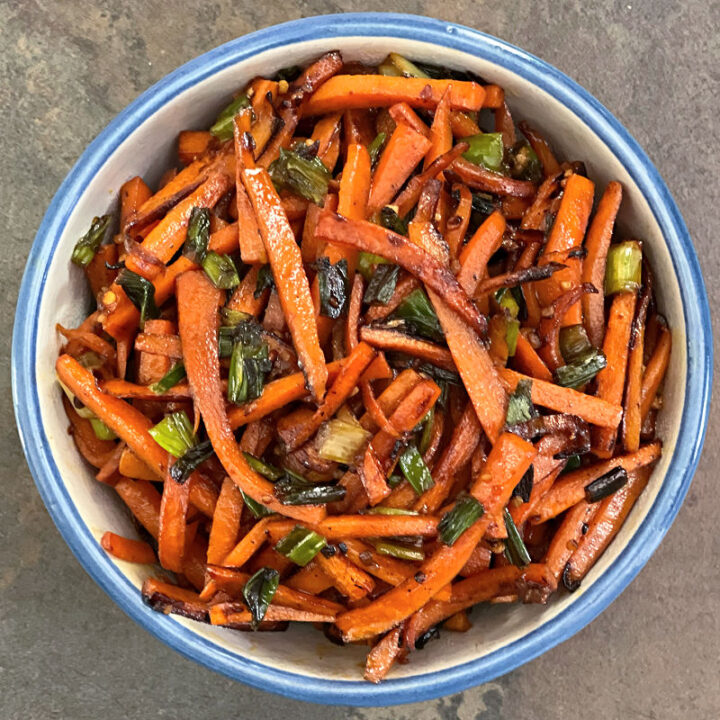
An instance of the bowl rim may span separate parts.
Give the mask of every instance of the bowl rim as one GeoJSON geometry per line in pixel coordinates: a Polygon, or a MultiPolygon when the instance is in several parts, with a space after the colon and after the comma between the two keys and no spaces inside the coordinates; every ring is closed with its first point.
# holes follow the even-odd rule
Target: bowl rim
{"type": "Polygon", "coordinates": [[[579,631],[599,614],[624,590],[652,555],[677,514],[697,466],[707,426],[713,368],[713,344],[708,301],[698,259],[682,217],[661,176],[643,150],[614,116],[581,86],[548,63],[504,41],[462,25],[409,14],[368,12],[313,16],[276,25],[234,39],[186,63],[157,82],[119,113],[85,150],[56,193],[42,221],[30,251],[19,294],[13,331],[12,366],[13,401],[21,443],[39,492],[60,533],[87,572],[130,617],[181,654],[231,678],[287,697],[319,703],[365,706],[392,705],[441,697],[493,679],[527,662],[579,631]],[[537,629],[483,657],[444,669],[374,685],[362,681],[329,680],[275,668],[233,653],[201,637],[183,625],[144,606],[136,589],[101,549],[72,502],[53,459],[41,419],[35,375],[38,312],[55,248],[77,199],[120,142],[175,95],[223,69],[269,49],[305,41],[356,36],[393,37],[427,42],[475,55],[506,68],[549,93],[565,105],[599,137],[625,167],[644,196],[665,238],[679,283],[687,336],[686,396],[676,447],[660,490],[646,518],[614,562],[577,601],[537,629]]]}

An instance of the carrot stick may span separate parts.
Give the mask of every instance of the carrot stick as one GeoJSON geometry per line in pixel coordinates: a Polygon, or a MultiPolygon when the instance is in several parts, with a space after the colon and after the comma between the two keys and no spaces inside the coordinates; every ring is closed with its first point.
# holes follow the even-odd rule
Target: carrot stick
{"type": "Polygon", "coordinates": [[[477,285],[487,273],[487,265],[491,257],[499,247],[506,227],[505,219],[499,211],[494,211],[480,226],[473,235],[469,242],[462,248],[459,257],[461,268],[457,276],[458,283],[468,295],[473,296],[477,285]]]}
{"type": "Polygon", "coordinates": [[[315,558],[309,564],[302,568],[290,578],[286,582],[287,586],[298,591],[314,595],[319,594],[334,586],[332,580],[320,568],[315,558]]]}
{"type": "MultiPolygon", "coordinates": [[[[551,261],[550,253],[564,252],[581,246],[592,208],[594,196],[594,183],[581,175],[572,174],[567,180],[556,218],[540,261],[541,265],[551,261]]],[[[542,304],[548,306],[571,286],[579,284],[581,275],[579,258],[570,258],[564,261],[568,267],[553,274],[553,276],[535,284],[535,289],[542,304]]],[[[581,305],[577,304],[565,316],[564,325],[581,323],[581,305]]]]}
{"type": "Polygon", "coordinates": [[[213,135],[208,131],[195,131],[185,130],[178,133],[177,148],[178,159],[183,165],[187,165],[200,158],[207,153],[213,143],[214,139],[213,135]]]}
{"type": "Polygon", "coordinates": [[[318,520],[324,516],[325,508],[312,506],[285,506],[276,499],[272,484],[251,469],[238,449],[225,408],[221,387],[217,340],[218,314],[217,310],[222,293],[214,288],[203,272],[190,272],[181,276],[177,282],[179,328],[183,346],[183,358],[195,404],[202,416],[206,430],[218,457],[228,474],[241,490],[258,502],[277,512],[302,520],[318,520]]]}
{"type": "Polygon", "coordinates": [[[378,211],[393,199],[414,169],[426,154],[431,146],[430,140],[407,125],[399,124],[388,141],[378,163],[373,176],[366,212],[370,215],[378,211]]]}
{"type": "Polygon", "coordinates": [[[460,572],[459,575],[466,578],[476,575],[485,570],[489,569],[492,560],[493,554],[487,546],[482,544],[478,544],[465,565],[460,572]]]}
{"type": "Polygon", "coordinates": [[[141,353],[145,353],[177,359],[182,357],[182,347],[179,338],[175,335],[161,335],[149,333],[141,333],[136,337],[135,346],[135,350],[141,353]]]}
{"type": "MultiPolygon", "coordinates": [[[[378,404],[383,413],[387,416],[395,411],[403,400],[410,392],[414,388],[421,382],[422,378],[415,370],[409,368],[402,371],[385,389],[377,399],[378,404]]],[[[364,429],[371,431],[377,430],[378,426],[368,411],[360,418],[359,422],[364,429]]]]}
{"type": "Polygon", "coordinates": [[[158,400],[164,402],[191,399],[189,387],[185,382],[178,384],[165,393],[157,394],[152,391],[149,386],[133,383],[123,380],[112,378],[100,383],[100,387],[104,393],[116,397],[143,400],[158,400]]]}
{"type": "Polygon", "coordinates": [[[329,241],[347,245],[380,255],[406,269],[439,293],[453,310],[462,316],[464,320],[482,334],[485,329],[485,323],[450,271],[406,238],[369,222],[348,220],[337,215],[327,214],[318,223],[318,233],[329,241]]]}
{"type": "MultiPolygon", "coordinates": [[[[230,179],[223,173],[216,173],[212,175],[191,194],[172,209],[167,214],[144,240],[140,246],[143,253],[155,257],[161,263],[167,263],[181,247],[185,240],[188,221],[194,207],[212,208],[230,187],[230,179]]],[[[126,268],[153,280],[161,271],[157,265],[153,265],[151,270],[138,260],[138,256],[131,252],[126,259],[126,268]]]]}
{"type": "Polygon", "coordinates": [[[271,265],[284,315],[291,333],[311,393],[317,402],[324,396],[327,379],[327,371],[319,341],[309,284],[302,263],[301,254],[278,197],[267,172],[261,169],[243,171],[243,179],[258,220],[262,236],[271,265]]]}
{"type": "Polygon", "coordinates": [[[406,102],[401,102],[390,106],[388,112],[391,118],[398,124],[405,124],[412,128],[417,132],[429,138],[430,136],[430,130],[424,122],[406,102]]]}
{"type": "Polygon", "coordinates": [[[616,218],[622,198],[622,185],[618,182],[612,181],[607,185],[588,230],[585,245],[587,255],[583,264],[582,281],[592,283],[599,293],[585,295],[582,300],[584,323],[591,343],[598,347],[602,344],[605,328],[604,297],[604,283],[606,260],[616,218]]]}
{"type": "Polygon", "coordinates": [[[347,320],[345,330],[345,342],[346,352],[350,353],[357,347],[360,341],[358,331],[362,309],[364,290],[364,285],[362,277],[356,274],[351,285],[350,298],[348,303],[347,320]]]}
{"type": "Polygon", "coordinates": [[[259,297],[255,298],[255,292],[260,269],[261,265],[252,265],[241,282],[235,290],[227,304],[229,309],[245,313],[253,317],[257,318],[265,307],[270,291],[266,288],[259,297]]]}
{"type": "Polygon", "coordinates": [[[537,353],[531,344],[523,333],[519,333],[517,339],[516,349],[513,362],[518,371],[537,379],[543,380],[547,382],[552,382],[553,378],[551,373],[547,366],[537,353]]]}
{"type": "Polygon", "coordinates": [[[121,227],[125,228],[130,220],[135,216],[139,209],[150,197],[152,193],[150,189],[140,176],[136,176],[127,181],[121,186],[120,193],[120,223],[121,227]]]}
{"type": "Polygon", "coordinates": [[[456,370],[451,353],[440,345],[408,335],[402,332],[392,329],[368,326],[363,326],[360,330],[360,337],[362,341],[380,349],[400,352],[427,360],[433,364],[453,372],[456,370]]]}
{"type": "Polygon", "coordinates": [[[312,416],[300,426],[294,423],[286,423],[287,416],[278,422],[278,434],[284,443],[288,452],[292,452],[308,441],[321,425],[332,417],[355,389],[360,377],[376,354],[372,347],[362,341],[347,357],[338,375],[326,394],[324,399],[312,416]]]}
{"type": "Polygon", "coordinates": [[[156,578],[149,578],[144,581],[142,588],[142,596],[146,603],[153,609],[166,613],[176,614],[204,622],[208,621],[208,604],[202,601],[197,593],[160,580],[156,578]]]}
{"type": "Polygon", "coordinates": [[[338,112],[322,117],[316,124],[311,137],[311,141],[319,141],[317,155],[329,170],[333,171],[339,155],[339,139],[340,135],[342,112],[338,112]]]}
{"type": "Polygon", "coordinates": [[[542,166],[545,177],[549,177],[556,174],[560,171],[560,167],[552,152],[549,145],[545,139],[525,121],[520,121],[519,126],[520,130],[525,136],[538,157],[542,166]]]}
{"type": "Polygon", "coordinates": [[[327,557],[321,552],[315,558],[319,568],[331,579],[336,589],[350,600],[358,600],[364,597],[375,588],[375,583],[369,575],[351,562],[341,552],[336,551],[334,555],[327,557]]]}
{"type": "Polygon", "coordinates": [[[453,135],[458,138],[464,138],[479,134],[481,131],[479,127],[469,114],[458,110],[451,110],[450,117],[451,124],[453,135]]]}
{"type": "Polygon", "coordinates": [[[278,93],[278,82],[259,78],[252,82],[253,94],[251,100],[252,110],[255,118],[251,131],[255,147],[255,158],[260,157],[272,135],[276,118],[273,105],[278,93]]]}
{"type": "MultiPolygon", "coordinates": [[[[615,404],[621,404],[623,399],[630,339],[636,301],[635,293],[619,293],[614,297],[609,313],[603,347],[603,351],[607,359],[607,366],[598,373],[596,396],[615,404]]],[[[592,452],[599,457],[608,458],[613,454],[618,430],[614,428],[598,428],[592,430],[592,452]]]]}
{"type": "Polygon", "coordinates": [[[671,333],[665,326],[661,326],[661,332],[652,355],[646,367],[642,382],[640,415],[643,420],[647,417],[666,372],[669,362],[672,340],[671,333]]]}
{"type": "MultiPolygon", "coordinates": [[[[224,626],[246,626],[254,619],[243,603],[223,603],[209,606],[209,617],[211,625],[224,626]]],[[[271,604],[268,608],[264,618],[264,622],[282,622],[286,621],[303,622],[333,622],[335,614],[309,612],[271,604]]]]}
{"type": "Polygon", "coordinates": [[[619,531],[631,509],[646,486],[650,475],[650,469],[646,467],[629,473],[627,484],[615,493],[598,503],[598,509],[586,532],[579,541],[579,545],[567,563],[566,575],[571,584],[579,583],[585,576],[619,531]]]}
{"type": "Polygon", "coordinates": [[[416,572],[416,567],[412,564],[380,553],[373,547],[355,538],[347,538],[342,541],[347,549],[347,557],[356,565],[363,568],[372,575],[394,586],[399,584],[416,572]]]}
{"type": "Polygon", "coordinates": [[[377,684],[383,680],[391,668],[394,663],[403,652],[402,642],[402,627],[397,627],[389,632],[375,644],[367,656],[364,675],[365,680],[372,682],[377,684]]]}
{"type": "Polygon", "coordinates": [[[219,497],[216,506],[209,537],[207,556],[207,563],[220,564],[235,546],[240,527],[240,522],[244,504],[241,494],[231,479],[226,477],[223,482],[219,497]]]}
{"type": "Polygon", "coordinates": [[[109,269],[107,265],[116,265],[118,257],[118,246],[113,243],[104,245],[99,248],[90,262],[85,269],[85,273],[89,283],[92,295],[96,298],[101,291],[107,288],[111,285],[117,274],[117,270],[109,269]]]}
{"type": "Polygon", "coordinates": [[[100,440],[96,435],[89,420],[79,416],[67,397],[63,396],[63,406],[71,425],[71,433],[76,446],[83,457],[92,465],[97,468],[101,468],[114,455],[116,442],[109,440],[100,440]]]}
{"type": "Polygon", "coordinates": [[[136,479],[152,481],[157,481],[157,474],[143,462],[130,450],[126,447],[121,453],[118,469],[121,474],[128,477],[136,479]]]}
{"type": "Polygon", "coordinates": [[[145,564],[151,564],[157,562],[155,552],[146,542],[127,538],[111,532],[105,532],[101,539],[101,547],[115,557],[124,561],[145,564]]]}
{"type": "Polygon", "coordinates": [[[469,187],[502,196],[512,196],[524,198],[529,198],[535,195],[536,187],[531,181],[514,179],[472,163],[466,159],[460,158],[453,164],[453,172],[469,187]]]}
{"type": "MultiPolygon", "coordinates": [[[[371,443],[369,442],[365,451],[362,464],[357,470],[371,506],[377,505],[379,503],[390,494],[391,490],[387,483],[384,470],[380,461],[371,443]]],[[[381,425],[384,429],[385,424],[381,425]]]]}
{"type": "Polygon", "coordinates": [[[531,522],[536,523],[544,522],[556,516],[568,508],[583,500],[585,496],[585,487],[592,481],[616,467],[622,467],[629,473],[653,463],[661,456],[661,444],[658,440],[640,448],[637,452],[617,457],[568,473],[552,487],[535,508],[535,513],[531,518],[531,522]]]}
{"type": "Polygon", "coordinates": [[[166,569],[182,573],[186,539],[186,523],[189,488],[189,482],[179,483],[168,475],[164,481],[160,514],[158,544],[158,557],[162,566],[166,569]]]}
{"type": "Polygon", "coordinates": [[[429,139],[431,144],[425,156],[424,163],[424,169],[427,169],[433,161],[442,155],[448,152],[452,147],[453,136],[450,121],[450,96],[452,85],[450,85],[443,95],[435,110],[433,121],[431,126],[429,139]]]}
{"type": "Polygon", "coordinates": [[[406,102],[411,106],[433,110],[437,106],[446,90],[450,87],[450,104],[452,108],[463,110],[479,110],[483,105],[486,91],[477,83],[443,80],[435,80],[375,75],[336,75],[323,84],[312,96],[303,109],[304,115],[317,115],[351,108],[388,107],[400,102],[406,102]]]}
{"type": "Polygon", "coordinates": [[[532,402],[542,406],[563,413],[575,414],[589,423],[610,428],[617,428],[622,415],[622,407],[593,396],[587,395],[571,388],[562,387],[546,381],[530,377],[506,368],[500,368],[499,373],[509,392],[513,392],[519,380],[529,380],[532,384],[532,402]]]}
{"type": "Polygon", "coordinates": [[[238,541],[225,556],[221,562],[213,564],[218,564],[228,567],[242,567],[263,544],[266,539],[266,531],[271,518],[262,518],[238,541]]]}
{"type": "Polygon", "coordinates": [[[459,423],[455,426],[450,440],[433,471],[434,485],[423,493],[415,502],[414,509],[423,513],[435,513],[447,498],[451,490],[457,474],[469,461],[480,439],[480,425],[473,407],[470,402],[466,408],[459,423]]]}
{"type": "Polygon", "coordinates": [[[150,482],[142,480],[137,481],[127,478],[121,477],[115,485],[115,489],[141,525],[157,540],[159,533],[159,524],[161,500],[161,495],[150,482]]]}
{"type": "Polygon", "coordinates": [[[338,213],[348,218],[358,220],[366,219],[367,211],[367,204],[370,191],[371,173],[369,153],[364,145],[358,144],[348,145],[347,159],[343,170],[338,197],[338,213]]]}
{"type": "Polygon", "coordinates": [[[449,247],[451,257],[457,257],[463,245],[465,236],[469,225],[472,211],[472,195],[467,187],[461,183],[453,185],[453,193],[457,192],[459,196],[458,204],[453,215],[448,219],[445,239],[449,247]]]}
{"type": "MultiPolygon", "coordinates": [[[[149,385],[159,380],[170,370],[171,364],[170,357],[143,352],[141,351],[138,364],[137,375],[138,382],[144,385],[149,385]]],[[[150,335],[165,336],[174,336],[176,332],[175,324],[166,320],[159,319],[146,321],[144,330],[150,335]]]]}

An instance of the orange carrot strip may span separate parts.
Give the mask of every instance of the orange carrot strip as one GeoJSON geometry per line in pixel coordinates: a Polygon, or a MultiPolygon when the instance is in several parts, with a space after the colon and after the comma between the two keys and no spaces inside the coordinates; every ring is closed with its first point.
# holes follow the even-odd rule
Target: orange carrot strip
{"type": "Polygon", "coordinates": [[[559,412],[577,415],[589,423],[604,427],[613,428],[618,426],[622,415],[622,407],[593,396],[587,395],[571,388],[562,387],[536,378],[532,378],[509,369],[501,368],[499,373],[509,392],[513,392],[519,380],[528,380],[532,382],[532,401],[539,405],[559,412]]]}
{"type": "MultiPolygon", "coordinates": [[[[230,179],[223,173],[214,173],[190,195],[171,210],[167,214],[144,240],[140,246],[143,253],[155,257],[162,263],[167,263],[180,248],[185,240],[187,226],[193,207],[212,208],[230,187],[230,179]]],[[[152,265],[152,272],[145,264],[140,262],[135,254],[131,253],[126,257],[126,267],[130,270],[152,279],[160,273],[161,268],[156,265],[152,265]]]]}
{"type": "Polygon", "coordinates": [[[124,228],[132,217],[138,212],[140,207],[149,199],[152,194],[150,189],[144,181],[138,175],[125,182],[120,189],[120,225],[124,228]]]}
{"type": "Polygon", "coordinates": [[[585,576],[619,531],[631,509],[646,486],[650,475],[650,468],[642,468],[628,474],[628,483],[615,493],[601,501],[597,511],[585,535],[581,536],[578,547],[567,562],[567,577],[571,583],[578,583],[585,576]]]}
{"type": "Polygon", "coordinates": [[[190,399],[190,393],[189,386],[184,382],[175,386],[165,393],[157,394],[152,391],[149,386],[134,383],[114,378],[101,382],[100,386],[103,392],[115,397],[143,400],[159,400],[164,402],[190,399]]]}
{"type": "Polygon", "coordinates": [[[203,156],[210,148],[214,140],[213,135],[208,131],[197,131],[185,130],[178,133],[177,148],[178,159],[182,164],[187,165],[203,156]]]}
{"type": "Polygon", "coordinates": [[[473,296],[477,285],[487,273],[487,265],[494,252],[499,248],[506,226],[505,220],[501,213],[494,211],[480,226],[473,235],[469,242],[464,246],[459,256],[461,268],[457,276],[458,282],[468,295],[473,296]]]}
{"type": "Polygon", "coordinates": [[[243,279],[234,292],[227,304],[228,309],[243,312],[256,318],[259,317],[267,302],[269,290],[265,289],[259,297],[255,298],[255,292],[257,285],[257,281],[261,265],[253,265],[248,271],[243,279]]]}
{"type": "Polygon", "coordinates": [[[667,327],[662,326],[660,335],[652,355],[646,367],[643,377],[641,393],[641,409],[640,413],[643,420],[647,417],[666,372],[669,362],[672,340],[671,334],[667,327]]]}
{"type": "Polygon", "coordinates": [[[402,626],[392,630],[376,643],[368,654],[366,660],[364,675],[365,680],[377,684],[383,680],[394,663],[402,653],[403,649],[401,641],[402,631],[402,626]]]}
{"type": "Polygon", "coordinates": [[[340,135],[342,112],[337,112],[322,117],[316,124],[311,137],[311,141],[318,141],[318,146],[317,155],[330,171],[334,169],[339,153],[339,139],[340,135]]]}
{"type": "Polygon", "coordinates": [[[437,344],[411,336],[399,331],[386,328],[363,326],[360,330],[360,336],[361,340],[377,348],[405,353],[409,355],[427,360],[433,364],[451,371],[455,371],[455,366],[451,353],[445,348],[437,344]]]}
{"type": "Polygon", "coordinates": [[[231,479],[226,477],[223,482],[219,497],[216,506],[209,537],[207,556],[207,563],[220,564],[236,545],[244,503],[240,492],[231,479]]]}
{"type": "Polygon", "coordinates": [[[222,295],[200,271],[183,274],[177,282],[179,333],[183,342],[183,358],[195,404],[201,414],[209,437],[219,459],[228,474],[242,491],[258,502],[277,512],[302,520],[316,521],[324,516],[325,508],[313,506],[285,506],[276,499],[272,484],[251,469],[238,449],[225,408],[225,403],[222,394],[217,343],[218,309],[222,295]]]}
{"type": "Polygon", "coordinates": [[[380,553],[373,547],[354,538],[347,538],[343,541],[347,549],[347,557],[356,565],[363,568],[369,573],[391,585],[396,586],[415,573],[417,569],[415,565],[380,553]]]}
{"type": "MultiPolygon", "coordinates": [[[[539,261],[542,266],[553,259],[551,253],[564,252],[581,246],[583,241],[594,199],[594,183],[581,175],[573,174],[567,179],[561,202],[543,254],[539,261]]],[[[533,284],[542,305],[548,306],[570,287],[580,283],[581,273],[581,261],[577,258],[568,258],[564,262],[568,267],[555,273],[551,277],[533,284]]],[[[565,314],[564,324],[579,324],[582,320],[579,302],[565,314]]]]}
{"type": "MultiPolygon", "coordinates": [[[[421,382],[422,378],[415,370],[409,368],[402,371],[381,394],[378,398],[378,403],[384,414],[387,415],[393,413],[398,407],[403,399],[408,395],[411,390],[421,382]]],[[[371,431],[376,430],[377,426],[369,414],[364,414],[359,421],[362,427],[371,431]]]]}
{"type": "Polygon", "coordinates": [[[429,138],[430,136],[430,130],[427,126],[411,107],[407,102],[400,102],[389,107],[388,112],[391,118],[398,124],[405,124],[411,127],[417,132],[429,138]]]}
{"type": "Polygon", "coordinates": [[[516,349],[513,362],[517,369],[521,372],[529,376],[548,382],[552,382],[553,378],[551,373],[547,366],[537,353],[526,337],[523,333],[519,333],[517,339],[516,349]]]}
{"type": "Polygon", "coordinates": [[[377,212],[394,198],[411,173],[428,151],[431,145],[430,140],[406,125],[399,123],[388,141],[379,160],[373,176],[367,207],[367,213],[371,214],[377,212]]]}
{"type": "Polygon", "coordinates": [[[62,402],[67,416],[71,424],[71,433],[76,446],[81,454],[90,464],[99,469],[114,455],[116,442],[108,440],[100,440],[96,435],[89,420],[79,416],[67,397],[63,396],[62,402]]]}
{"type": "Polygon", "coordinates": [[[145,564],[151,564],[157,562],[154,550],[145,542],[124,537],[111,532],[105,532],[101,539],[101,547],[115,557],[124,561],[145,564]]]}
{"type": "Polygon", "coordinates": [[[259,78],[252,82],[253,93],[251,101],[252,108],[255,118],[251,131],[255,146],[254,154],[256,158],[260,157],[272,135],[276,116],[273,105],[278,92],[278,82],[259,78]]]}
{"type": "Polygon", "coordinates": [[[362,374],[376,354],[372,347],[362,341],[347,357],[338,375],[328,391],[324,399],[312,416],[300,425],[284,422],[287,417],[280,420],[278,424],[278,434],[285,444],[287,451],[292,452],[309,440],[322,423],[330,419],[337,411],[355,389],[362,374]]]}
{"type": "Polygon", "coordinates": [[[347,321],[345,327],[345,348],[347,353],[353,351],[358,345],[360,341],[358,331],[363,302],[364,288],[363,278],[359,275],[355,275],[351,287],[347,313],[347,321]]]}
{"type": "Polygon", "coordinates": [[[266,531],[271,518],[262,518],[238,541],[219,563],[213,563],[228,567],[242,567],[263,544],[266,539],[266,531]]]}
{"type": "Polygon", "coordinates": [[[445,80],[434,80],[376,75],[336,75],[323,84],[312,96],[302,111],[307,115],[317,115],[350,108],[387,107],[400,102],[407,102],[410,106],[428,109],[433,109],[437,106],[446,90],[450,87],[450,104],[452,108],[463,110],[478,110],[483,106],[485,98],[485,90],[477,83],[445,80]]]}
{"type": "Polygon", "coordinates": [[[457,192],[459,196],[458,204],[453,216],[448,219],[445,239],[449,247],[451,257],[457,257],[463,245],[464,240],[470,221],[472,210],[472,195],[467,187],[461,183],[453,185],[453,193],[457,192]]]}
{"type": "MultiPolygon", "coordinates": [[[[223,626],[246,626],[254,619],[243,603],[223,603],[209,606],[209,620],[212,625],[223,626]]],[[[333,622],[335,614],[309,612],[271,604],[266,611],[263,622],[282,622],[286,621],[303,622],[333,622]]]]}
{"type": "Polygon", "coordinates": [[[156,578],[148,578],[143,582],[142,595],[147,604],[154,609],[167,613],[174,613],[207,623],[209,605],[202,601],[197,593],[160,580],[156,578]]]}
{"type": "Polygon", "coordinates": [[[474,119],[467,113],[457,110],[451,110],[450,117],[452,131],[455,137],[464,138],[479,134],[481,131],[474,119]]]}
{"type": "Polygon", "coordinates": [[[177,335],[160,335],[149,333],[141,333],[136,337],[135,346],[135,350],[139,352],[144,353],[178,359],[182,356],[182,347],[177,335]]]}
{"type": "Polygon", "coordinates": [[[641,412],[641,401],[645,332],[647,313],[651,298],[651,290],[647,285],[639,301],[631,330],[627,368],[627,382],[625,391],[624,410],[621,428],[621,435],[625,451],[634,453],[639,447],[642,421],[641,412]]]}
{"type": "Polygon", "coordinates": [[[185,552],[186,534],[186,523],[189,488],[189,482],[179,483],[168,475],[164,481],[160,514],[160,521],[158,543],[158,557],[161,564],[164,568],[177,572],[183,572],[183,560],[185,552]]]}
{"type": "Polygon", "coordinates": [[[317,595],[332,587],[333,584],[331,580],[320,568],[315,559],[302,568],[290,578],[286,582],[288,587],[308,594],[317,595]]]}
{"type": "Polygon", "coordinates": [[[553,486],[537,505],[535,513],[531,518],[531,522],[536,523],[544,522],[556,516],[568,508],[583,500],[585,496],[585,487],[592,481],[616,467],[622,467],[629,473],[653,463],[661,456],[661,444],[658,440],[640,448],[637,452],[613,458],[566,474],[557,482],[553,486]]]}
{"type": "Polygon", "coordinates": [[[520,129],[525,136],[538,157],[542,166],[545,177],[549,177],[556,174],[560,171],[560,167],[552,152],[549,145],[545,139],[525,121],[522,121],[518,124],[520,129]]]}
{"type": "Polygon", "coordinates": [[[156,473],[137,457],[132,451],[125,447],[121,453],[118,469],[121,475],[136,479],[154,481],[158,480],[156,473]]]}
{"type": "Polygon", "coordinates": [[[585,326],[591,343],[598,347],[602,344],[605,328],[604,297],[604,283],[606,260],[616,218],[622,198],[622,187],[619,182],[611,181],[605,189],[587,233],[585,244],[587,255],[583,263],[582,281],[592,283],[598,291],[596,294],[588,294],[582,297],[582,304],[585,326]]]}
{"type": "Polygon", "coordinates": [[[324,396],[327,379],[327,371],[322,350],[320,346],[309,284],[302,263],[300,250],[289,226],[279,198],[266,171],[258,169],[243,171],[243,179],[260,226],[261,234],[266,247],[282,308],[311,393],[317,402],[324,396]]]}
{"type": "Polygon", "coordinates": [[[382,256],[401,266],[413,274],[442,296],[447,304],[478,332],[483,333],[485,329],[485,323],[450,271],[421,249],[406,238],[369,222],[348,220],[340,216],[327,214],[318,223],[318,234],[330,241],[362,249],[382,256]]]}
{"type": "Polygon", "coordinates": [[[351,219],[362,220],[367,216],[367,205],[370,192],[371,175],[370,156],[365,146],[360,144],[352,144],[348,146],[347,159],[343,169],[338,196],[338,204],[337,213],[351,219]]]}
{"type": "Polygon", "coordinates": [[[150,482],[140,480],[136,481],[128,478],[121,477],[115,485],[115,489],[141,525],[149,532],[151,536],[157,539],[159,535],[159,524],[161,500],[161,495],[150,482]]]}
{"type": "MultiPolygon", "coordinates": [[[[631,331],[636,301],[635,293],[620,293],[614,297],[609,313],[603,347],[603,351],[607,359],[607,366],[598,373],[596,396],[615,404],[622,404],[623,398],[631,331]]],[[[613,454],[617,435],[617,428],[593,428],[592,433],[592,452],[599,457],[608,458],[613,454]]]]}
{"type": "Polygon", "coordinates": [[[466,183],[469,187],[502,196],[512,196],[524,198],[529,198],[535,195],[536,188],[535,184],[529,181],[514,179],[487,169],[482,166],[473,163],[460,157],[453,165],[453,170],[462,182],[466,183]]]}
{"type": "Polygon", "coordinates": [[[327,557],[321,552],[315,558],[319,568],[331,579],[336,589],[350,600],[358,600],[364,597],[375,588],[375,582],[368,574],[355,565],[340,552],[336,551],[334,555],[327,557]]]}
{"type": "MultiPolygon", "coordinates": [[[[369,443],[365,451],[362,464],[357,470],[371,506],[377,505],[381,501],[390,494],[391,490],[387,483],[382,465],[374,450],[372,443],[369,443]]],[[[390,422],[387,421],[382,427],[390,422]]]]}
{"type": "Polygon", "coordinates": [[[427,169],[434,160],[450,150],[452,147],[453,136],[450,121],[450,94],[452,86],[451,84],[443,95],[435,110],[433,121],[431,126],[429,140],[430,138],[431,144],[425,156],[424,165],[424,169],[427,169]]]}

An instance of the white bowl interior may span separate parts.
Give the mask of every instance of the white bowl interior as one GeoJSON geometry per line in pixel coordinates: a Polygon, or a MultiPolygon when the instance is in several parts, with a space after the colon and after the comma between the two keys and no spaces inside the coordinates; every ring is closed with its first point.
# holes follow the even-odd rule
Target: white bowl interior
{"type": "MultiPolygon", "coordinates": [[[[573,112],[525,79],[493,63],[462,52],[408,39],[353,37],[334,40],[309,41],[270,50],[220,72],[175,97],[126,138],[98,172],[70,216],[51,265],[40,311],[36,365],[36,377],[43,422],[59,472],[78,511],[97,541],[106,529],[132,537],[136,532],[124,506],[111,489],[96,482],[76,450],[67,427],[53,368],[60,344],[54,323],[73,326],[84,318],[89,304],[80,271],[69,262],[72,247],[93,216],[114,209],[120,184],[137,174],[152,184],[175,158],[175,140],[180,129],[207,127],[234,91],[256,75],[267,75],[291,64],[304,64],[327,50],[339,48],[346,59],[377,62],[391,49],[413,59],[471,70],[505,88],[516,119],[528,118],[549,137],[561,158],[585,160],[589,175],[601,190],[611,178],[620,180],[626,189],[619,222],[622,231],[643,240],[657,277],[658,301],[676,337],[666,384],[665,405],[659,421],[659,433],[665,443],[665,453],[648,486],[617,538],[576,593],[552,600],[548,606],[494,606],[473,611],[473,628],[463,635],[446,633],[425,652],[413,654],[411,662],[393,669],[393,677],[411,676],[445,669],[482,657],[540,627],[573,603],[582,602],[583,594],[617,557],[646,516],[661,486],[677,437],[685,391],[685,328],[678,284],[662,233],[645,199],[617,158],[573,112]]],[[[293,628],[285,633],[237,633],[174,618],[198,635],[234,653],[272,667],[327,679],[360,680],[363,647],[338,648],[312,628],[293,628]]],[[[121,572],[138,588],[154,568],[114,560],[121,572]]]]}

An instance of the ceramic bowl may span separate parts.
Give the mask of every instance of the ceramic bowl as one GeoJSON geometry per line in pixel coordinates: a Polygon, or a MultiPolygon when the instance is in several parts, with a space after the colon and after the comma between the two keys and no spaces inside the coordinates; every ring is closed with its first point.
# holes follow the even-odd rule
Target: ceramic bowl
{"type": "Polygon", "coordinates": [[[620,123],[587,92],[550,65],[500,40],[461,26],[415,16],[369,13],[308,18],[261,30],[212,50],[168,75],[119,114],[86,150],[55,195],[32,246],[20,292],[14,331],[12,369],[17,420],[28,463],[45,503],[63,537],[90,575],[128,615],[171,647],[206,666],[252,686],[304,700],[330,704],[383,705],[423,700],[459,691],[512,670],[572,635],[598,615],[630,582],[652,554],[677,513],[695,469],[706,426],[712,367],[712,339],[706,295],[695,252],[680,214],[656,168],[620,123]],[[626,191],[619,220],[620,229],[642,239],[655,272],[659,305],[673,332],[673,350],[658,429],[666,448],[647,488],[619,534],[575,595],[561,595],[546,606],[493,606],[473,612],[474,628],[465,634],[443,633],[441,639],[393,670],[388,680],[376,687],[362,681],[364,647],[336,648],[313,628],[293,628],[285,633],[237,633],[157,613],[144,606],[138,588],[154,568],[117,561],[102,550],[98,542],[105,529],[132,536],[135,531],[125,508],[112,489],[96,482],[77,452],[69,435],[53,368],[59,345],[55,322],[72,327],[84,317],[89,305],[80,271],[69,262],[72,247],[93,216],[115,210],[117,190],[130,176],[141,175],[152,185],[174,158],[175,140],[180,129],[207,127],[234,91],[256,75],[271,75],[283,66],[307,63],[329,49],[340,49],[346,59],[377,63],[391,50],[416,60],[470,70],[504,87],[515,119],[530,118],[549,138],[561,158],[585,160],[589,175],[601,189],[610,179],[620,179],[626,191]]]}

